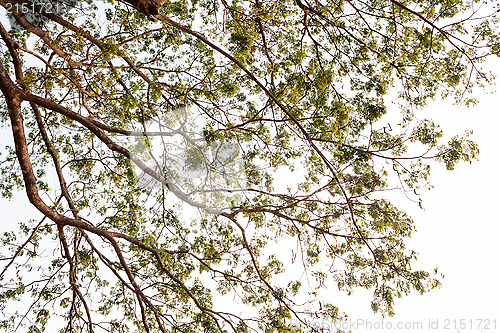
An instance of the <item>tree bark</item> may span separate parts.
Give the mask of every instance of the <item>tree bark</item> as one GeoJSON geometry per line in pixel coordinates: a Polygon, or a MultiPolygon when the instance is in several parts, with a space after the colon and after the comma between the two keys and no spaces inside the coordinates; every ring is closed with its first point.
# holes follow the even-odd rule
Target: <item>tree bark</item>
{"type": "Polygon", "coordinates": [[[161,8],[162,8],[163,4],[167,2],[167,0],[123,0],[126,2],[130,4],[139,11],[144,14],[153,16],[159,14],[161,8]]]}

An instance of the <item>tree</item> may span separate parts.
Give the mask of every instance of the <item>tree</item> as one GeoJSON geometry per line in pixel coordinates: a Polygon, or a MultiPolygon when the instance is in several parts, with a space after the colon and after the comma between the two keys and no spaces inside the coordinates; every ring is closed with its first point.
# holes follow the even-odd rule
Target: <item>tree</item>
{"type": "Polygon", "coordinates": [[[343,318],[339,309],[322,298],[321,291],[331,284],[349,293],[357,286],[373,290],[372,310],[392,315],[393,299],[414,290],[423,293],[440,285],[433,273],[411,269],[417,254],[405,248],[405,241],[414,231],[414,222],[387,199],[386,191],[396,189],[419,204],[417,189],[426,187],[431,161],[441,161],[451,170],[457,162],[476,159],[479,148],[465,136],[456,136],[443,144],[443,132],[432,120],[420,119],[419,109],[439,94],[469,103],[473,85],[489,83],[489,77],[476,66],[489,54],[497,54],[496,15],[482,15],[476,1],[449,0],[425,1],[302,1],[173,1],[161,3],[150,0],[60,2],[19,0],[0,0],[11,19],[12,28],[0,25],[2,56],[0,64],[1,120],[11,128],[15,147],[7,147],[2,158],[0,190],[6,199],[20,188],[44,217],[39,221],[32,220],[3,235],[1,286],[2,327],[9,330],[45,331],[48,325],[60,325],[61,331],[164,332],[322,331],[313,318],[324,318],[332,322],[343,318]],[[387,110],[391,98],[401,106],[400,116],[387,110]],[[30,305],[13,310],[21,301],[30,305]]]}

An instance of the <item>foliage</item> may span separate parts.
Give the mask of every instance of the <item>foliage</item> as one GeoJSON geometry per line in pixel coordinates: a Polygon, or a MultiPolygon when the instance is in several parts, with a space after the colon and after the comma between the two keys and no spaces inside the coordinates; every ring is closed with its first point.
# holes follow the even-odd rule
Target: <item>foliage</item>
{"type": "MultiPolygon", "coordinates": [[[[394,299],[415,290],[423,293],[440,285],[432,273],[411,269],[417,254],[405,248],[405,241],[416,230],[412,219],[387,199],[386,190],[397,189],[418,203],[417,189],[427,185],[431,162],[440,161],[452,170],[458,161],[471,161],[478,156],[478,147],[464,135],[449,140],[433,121],[421,118],[419,110],[437,96],[448,96],[469,104],[472,86],[489,83],[489,78],[477,68],[484,56],[498,52],[497,18],[474,10],[481,7],[477,1],[448,0],[390,1],[299,0],[247,1],[178,0],[152,6],[154,1],[71,1],[71,10],[52,12],[47,3],[24,0],[0,0],[17,29],[1,26],[0,87],[3,93],[0,115],[3,122],[9,121],[16,147],[7,147],[0,163],[0,191],[5,199],[22,187],[33,205],[44,215],[40,222],[33,220],[3,235],[0,307],[6,315],[0,324],[6,330],[44,331],[54,324],[63,332],[83,331],[142,332],[295,332],[320,331],[314,320],[340,321],[344,314],[321,292],[332,286],[350,293],[358,287],[373,289],[372,309],[391,316],[394,299]],[[402,108],[397,115],[392,99],[402,108]]],[[[497,11],[485,4],[489,15],[497,11]]]]}

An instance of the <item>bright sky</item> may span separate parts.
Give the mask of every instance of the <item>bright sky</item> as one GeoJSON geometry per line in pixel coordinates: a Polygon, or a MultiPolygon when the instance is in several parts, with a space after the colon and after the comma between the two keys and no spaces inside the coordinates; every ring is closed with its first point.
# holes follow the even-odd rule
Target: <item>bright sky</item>
{"type": "MultiPolygon", "coordinates": [[[[478,93],[479,105],[468,109],[455,107],[449,101],[432,103],[427,109],[426,117],[435,120],[447,134],[460,134],[468,130],[473,130],[472,139],[478,143],[481,152],[479,161],[458,165],[454,171],[446,171],[443,165],[436,165],[431,172],[431,181],[435,188],[430,191],[420,191],[425,211],[403,199],[398,206],[414,217],[418,231],[408,243],[408,247],[420,253],[417,267],[430,270],[436,266],[445,276],[442,288],[421,296],[415,293],[396,302],[396,316],[385,320],[384,329],[377,330],[381,325],[382,317],[373,314],[370,308],[370,293],[360,291],[349,297],[332,296],[331,302],[337,305],[350,316],[352,332],[461,332],[480,332],[487,333],[500,332],[500,287],[498,283],[500,244],[500,214],[497,209],[500,205],[500,175],[499,171],[500,157],[500,91],[489,95],[478,93]]],[[[20,221],[39,216],[22,195],[17,195],[13,201],[0,200],[0,230],[3,231],[20,221]]],[[[10,130],[4,126],[0,131],[0,147],[11,143],[10,130]]],[[[500,57],[492,60],[487,65],[493,69],[500,65],[500,57]]]]}
{"type": "MultiPolygon", "coordinates": [[[[481,151],[479,159],[471,164],[459,164],[454,171],[448,171],[440,164],[435,166],[431,172],[431,181],[435,188],[429,191],[420,191],[425,212],[403,198],[399,205],[414,217],[418,231],[408,243],[408,247],[421,253],[416,267],[424,269],[438,268],[445,276],[442,288],[421,296],[416,293],[396,301],[396,316],[385,320],[385,329],[375,330],[381,325],[382,317],[373,314],[370,308],[370,292],[358,291],[351,296],[332,295],[332,303],[336,304],[350,316],[352,332],[394,331],[399,332],[478,332],[487,333],[500,332],[500,287],[498,283],[498,256],[500,252],[500,215],[497,209],[500,204],[500,176],[498,172],[500,135],[498,127],[500,123],[500,92],[479,96],[480,104],[469,109],[456,107],[449,102],[436,102],[429,106],[426,116],[435,120],[447,134],[459,134],[473,129],[473,138],[478,143],[481,151]],[[436,319],[439,329],[429,329],[430,323],[436,327],[436,319]],[[399,330],[396,325],[412,325],[399,330]],[[486,329],[487,320],[490,320],[490,329],[486,329]],[[460,323],[467,326],[461,330],[460,323]],[[386,325],[393,325],[391,330],[386,325]]],[[[39,215],[28,203],[22,194],[10,202],[0,198],[1,229],[6,230],[8,226],[39,215]]],[[[10,131],[4,127],[0,132],[0,143],[3,147],[10,142],[10,131]]],[[[493,59],[499,64],[500,59],[493,59]]]]}
{"type": "MultiPolygon", "coordinates": [[[[486,333],[500,332],[500,288],[499,284],[500,224],[500,215],[497,209],[500,205],[500,177],[499,173],[500,153],[500,91],[489,94],[481,93],[477,95],[480,102],[477,106],[469,108],[453,106],[450,101],[438,101],[430,104],[425,115],[440,125],[446,135],[461,134],[468,130],[474,130],[471,138],[479,144],[479,161],[459,164],[454,171],[447,171],[443,165],[439,164],[432,168],[430,181],[435,186],[431,191],[420,190],[424,211],[402,199],[399,206],[413,217],[418,231],[408,243],[408,247],[420,253],[416,267],[428,270],[437,267],[445,276],[442,287],[422,296],[417,293],[396,301],[395,316],[384,321],[393,327],[377,330],[382,320],[381,316],[372,314],[369,302],[370,293],[360,292],[341,300],[346,303],[340,307],[350,316],[351,321],[359,325],[350,327],[355,332],[393,331],[398,332],[479,332],[486,333]],[[401,330],[397,328],[398,323],[403,326],[401,330]]],[[[490,60],[488,65],[500,77],[500,58],[490,60]]],[[[500,85],[495,89],[500,90],[500,85]]]]}

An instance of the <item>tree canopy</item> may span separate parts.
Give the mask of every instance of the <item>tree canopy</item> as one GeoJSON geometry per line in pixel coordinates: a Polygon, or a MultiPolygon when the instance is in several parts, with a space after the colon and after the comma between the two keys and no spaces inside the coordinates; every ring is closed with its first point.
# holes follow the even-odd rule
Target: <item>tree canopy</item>
{"type": "Polygon", "coordinates": [[[0,308],[4,316],[0,328],[15,331],[104,332],[321,332],[316,319],[332,322],[343,319],[342,309],[323,292],[332,286],[348,293],[359,287],[373,290],[372,309],[385,315],[393,314],[393,300],[414,290],[423,293],[440,285],[434,273],[412,269],[417,254],[404,245],[415,229],[412,219],[389,200],[389,190],[418,203],[418,189],[429,187],[430,162],[441,161],[450,171],[458,162],[476,159],[479,148],[463,134],[446,139],[439,126],[419,111],[436,97],[450,97],[461,103],[473,103],[472,87],[489,83],[491,78],[478,67],[484,58],[499,51],[495,5],[477,1],[445,0],[396,1],[392,0],[280,0],[226,1],[194,0],[58,1],[0,0],[5,18],[1,22],[0,121],[11,130],[14,144],[3,149],[0,161],[0,191],[5,199],[22,189],[44,218],[14,225],[1,237],[0,308]]]}

